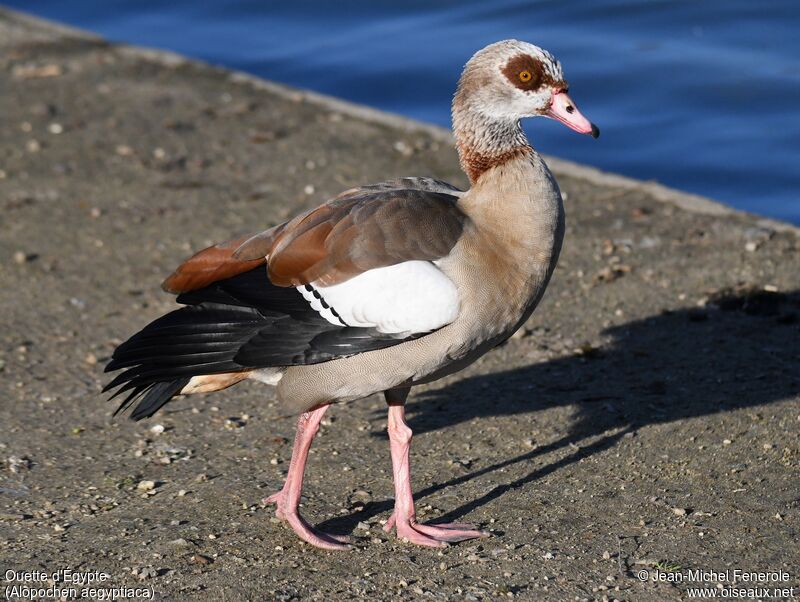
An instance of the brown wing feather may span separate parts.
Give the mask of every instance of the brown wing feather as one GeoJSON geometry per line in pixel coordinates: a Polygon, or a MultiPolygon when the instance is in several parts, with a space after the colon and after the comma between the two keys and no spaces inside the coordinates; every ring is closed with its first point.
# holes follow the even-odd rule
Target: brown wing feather
{"type": "Polygon", "coordinates": [[[433,261],[447,255],[462,233],[466,217],[456,204],[458,190],[445,183],[425,178],[405,178],[346,191],[327,203],[261,233],[244,236],[202,250],[183,263],[162,285],[165,290],[176,294],[193,291],[267,263],[271,282],[279,286],[298,286],[312,282],[327,286],[343,282],[367,270],[413,260],[433,261]]]}
{"type": "Polygon", "coordinates": [[[448,254],[462,233],[466,217],[455,203],[457,197],[444,192],[409,189],[396,190],[359,191],[346,198],[339,198],[289,223],[275,239],[267,258],[270,280],[279,286],[297,286],[313,282],[326,286],[340,283],[368,270],[412,260],[436,260],[448,254]]]}
{"type": "Polygon", "coordinates": [[[254,235],[250,234],[201,250],[185,261],[162,283],[162,288],[167,292],[178,294],[200,289],[212,283],[245,272],[267,262],[265,257],[248,260],[243,260],[233,255],[239,246],[254,235]]]}
{"type": "Polygon", "coordinates": [[[287,222],[256,234],[247,239],[235,250],[234,257],[240,260],[245,261],[260,259],[265,259],[271,251],[276,238],[287,226],[291,222],[287,222]]]}

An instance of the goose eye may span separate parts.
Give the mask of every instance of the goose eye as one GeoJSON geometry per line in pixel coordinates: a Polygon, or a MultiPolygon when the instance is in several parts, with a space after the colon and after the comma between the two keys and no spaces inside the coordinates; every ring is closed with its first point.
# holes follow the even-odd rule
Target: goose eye
{"type": "Polygon", "coordinates": [[[524,70],[519,73],[519,79],[523,82],[529,82],[532,78],[531,72],[528,70],[524,70]]]}

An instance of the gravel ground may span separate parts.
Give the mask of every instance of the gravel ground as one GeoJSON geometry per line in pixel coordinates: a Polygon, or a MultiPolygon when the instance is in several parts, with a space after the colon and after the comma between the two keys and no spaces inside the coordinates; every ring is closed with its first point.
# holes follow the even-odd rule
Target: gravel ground
{"type": "Polygon", "coordinates": [[[235,233],[270,226],[352,185],[405,175],[431,175],[465,185],[455,154],[442,135],[236,77],[221,69],[117,46],[0,11],[0,510],[0,583],[7,588],[22,585],[20,571],[103,571],[111,576],[100,587],[141,587],[163,600],[371,599],[686,600],[691,586],[731,586],[721,576],[690,580],[688,570],[783,571],[788,579],[768,586],[798,586],[800,330],[800,241],[795,230],[732,211],[689,211],[655,196],[649,184],[617,186],[570,169],[556,170],[567,200],[568,226],[563,257],[541,307],[515,337],[460,374],[415,390],[409,403],[414,479],[419,507],[424,520],[464,519],[492,531],[492,538],[436,550],[410,547],[381,531],[392,506],[392,489],[384,404],[378,396],[331,409],[312,452],[303,509],[306,516],[331,531],[356,535],[351,553],[325,553],[301,543],[259,501],[280,486],[288,464],[295,420],[277,405],[271,388],[248,383],[224,392],[176,400],[149,422],[110,418],[113,407],[100,394],[103,364],[120,340],[174,305],[158,285],[184,256],[235,233]]]}

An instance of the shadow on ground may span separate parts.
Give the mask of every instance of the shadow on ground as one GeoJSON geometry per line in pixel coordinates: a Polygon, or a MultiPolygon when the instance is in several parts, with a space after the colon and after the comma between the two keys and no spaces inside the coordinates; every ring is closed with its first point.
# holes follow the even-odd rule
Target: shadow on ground
{"type": "MultiPolygon", "coordinates": [[[[799,394],[800,388],[800,290],[788,294],[751,290],[721,292],[706,308],[673,311],[611,328],[605,332],[613,337],[611,345],[513,370],[474,377],[419,395],[408,406],[409,423],[416,435],[482,417],[516,415],[524,416],[551,407],[573,405],[577,415],[567,435],[553,443],[415,492],[416,500],[479,476],[568,447],[575,451],[550,464],[537,466],[526,476],[498,486],[440,517],[437,522],[451,522],[515,489],[589,456],[612,447],[621,437],[647,425],[765,404],[799,394]]],[[[394,500],[367,503],[362,511],[325,521],[320,528],[342,533],[352,531],[358,522],[391,510],[394,500]]]]}

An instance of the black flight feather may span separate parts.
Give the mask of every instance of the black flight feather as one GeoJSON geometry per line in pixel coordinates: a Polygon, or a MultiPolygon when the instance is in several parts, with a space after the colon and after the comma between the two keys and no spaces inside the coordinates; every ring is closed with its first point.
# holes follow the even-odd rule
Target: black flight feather
{"type": "Polygon", "coordinates": [[[184,388],[193,376],[239,372],[262,368],[313,364],[392,346],[420,335],[406,337],[381,333],[373,328],[362,328],[330,323],[311,307],[299,291],[292,287],[279,287],[272,284],[264,268],[260,267],[200,289],[179,295],[176,302],[186,305],[155,320],[119,346],[105,368],[107,372],[124,370],[105,386],[104,392],[119,387],[112,397],[127,392],[127,396],[117,409],[115,415],[138,402],[130,417],[136,420],[151,416],[184,388]]]}

